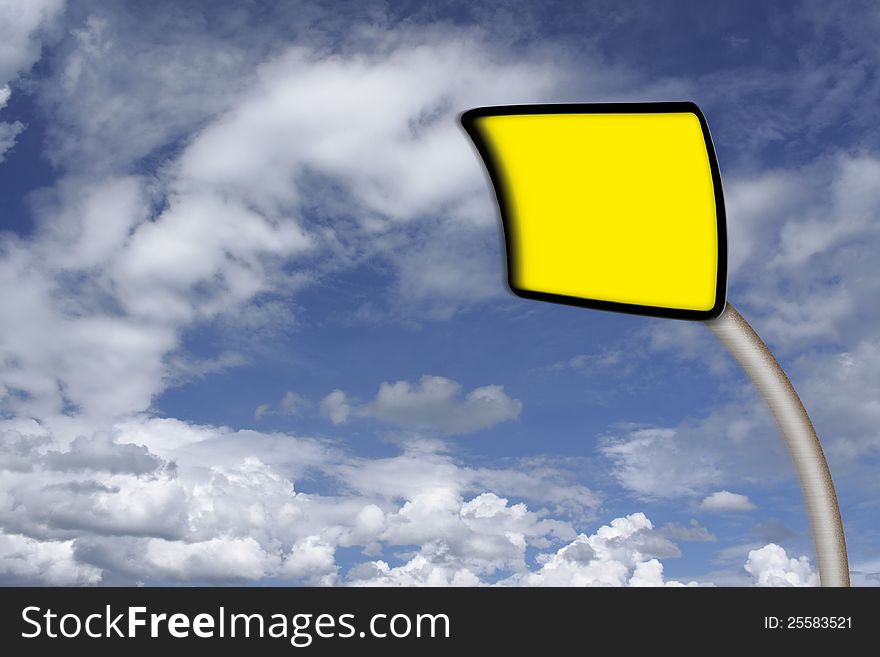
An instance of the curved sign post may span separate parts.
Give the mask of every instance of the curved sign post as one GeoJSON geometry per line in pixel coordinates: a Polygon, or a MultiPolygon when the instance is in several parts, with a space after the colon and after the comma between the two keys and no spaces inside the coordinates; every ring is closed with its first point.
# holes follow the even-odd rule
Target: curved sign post
{"type": "Polygon", "coordinates": [[[475,108],[464,113],[460,121],[482,157],[495,190],[503,224],[509,286],[514,293],[525,298],[658,317],[704,321],[746,371],[774,415],[798,473],[809,513],[822,586],[850,586],[845,539],[834,486],[816,432],[793,386],[762,340],[726,299],[727,263],[726,220],[719,167],[705,118],[695,103],[644,103],[522,105],[475,108]]]}

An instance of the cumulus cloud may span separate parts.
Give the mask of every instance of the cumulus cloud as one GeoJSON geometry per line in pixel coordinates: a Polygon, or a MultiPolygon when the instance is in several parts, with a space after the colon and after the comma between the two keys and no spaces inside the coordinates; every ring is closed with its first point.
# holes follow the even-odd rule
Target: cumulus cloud
{"type": "Polygon", "coordinates": [[[564,517],[568,517],[581,522],[589,522],[595,519],[594,512],[604,498],[602,494],[581,483],[582,474],[587,468],[586,459],[566,459],[564,469],[557,460],[549,457],[531,457],[531,458],[513,460],[508,468],[474,468],[469,471],[474,481],[480,485],[513,497],[540,500],[544,505],[544,509],[551,514],[564,517]]]}
{"type": "MultiPolygon", "coordinates": [[[[398,455],[381,458],[352,457],[331,444],[312,439],[141,417],[115,426],[112,442],[102,435],[72,440],[66,450],[53,449],[58,439],[34,426],[30,434],[8,429],[0,442],[0,522],[5,529],[0,541],[0,575],[6,582],[75,584],[263,581],[268,579],[319,585],[551,585],[672,586],[684,583],[664,577],[663,561],[682,554],[672,540],[711,540],[697,522],[686,528],[668,525],[658,530],[642,512],[615,519],[590,534],[578,534],[569,518],[592,516],[600,499],[581,486],[562,494],[546,482],[565,481],[572,475],[548,461],[535,467],[473,469],[454,460],[437,441],[404,442],[398,455]],[[298,492],[296,483],[316,470],[337,485],[321,494],[298,492]],[[359,547],[367,558],[343,568],[337,558],[338,549],[359,547]],[[405,549],[400,566],[370,555],[405,549]],[[77,458],[94,450],[96,461],[83,468],[77,458]]],[[[746,569],[761,584],[778,580],[812,583],[805,559],[780,560],[771,549],[751,553],[746,569]]]]}
{"type": "Polygon", "coordinates": [[[612,521],[589,536],[582,534],[572,542],[553,553],[545,553],[538,556],[540,568],[533,572],[515,577],[509,583],[543,586],[675,586],[683,583],[664,580],[662,565],[657,558],[678,557],[680,553],[675,545],[654,531],[653,523],[642,513],[635,513],[612,521]]]}
{"type": "Polygon", "coordinates": [[[466,568],[433,563],[424,555],[417,555],[402,565],[393,568],[386,562],[381,560],[358,566],[349,572],[349,583],[353,586],[423,586],[439,587],[448,586],[476,586],[481,583],[479,577],[466,568]]]}
{"type": "Polygon", "coordinates": [[[423,376],[415,386],[403,381],[382,384],[374,401],[370,403],[368,413],[379,420],[408,427],[438,429],[446,433],[463,433],[485,428],[504,421],[518,418],[523,403],[507,396],[502,386],[492,385],[475,388],[460,400],[461,385],[446,378],[434,376],[423,376]]]}
{"type": "Polygon", "coordinates": [[[700,509],[704,511],[715,512],[745,512],[754,510],[756,508],[746,495],[734,493],[725,490],[715,492],[704,498],[700,504],[700,509]]]}
{"type": "MultiPolygon", "coordinates": [[[[641,512],[626,517],[618,518],[589,536],[583,534],[554,552],[540,552],[536,558],[538,567],[533,570],[520,572],[494,583],[499,585],[556,586],[684,586],[681,582],[664,579],[662,563],[657,559],[681,556],[674,544],[654,532],[652,523],[641,512]]],[[[363,564],[349,572],[349,583],[358,586],[372,585],[399,586],[473,586],[487,583],[472,569],[447,554],[424,548],[401,566],[393,567],[381,560],[363,564]]],[[[486,500],[477,506],[496,507],[497,500],[486,500]]],[[[696,581],[686,585],[697,585],[696,581]]]]}
{"type": "Polygon", "coordinates": [[[581,484],[564,494],[542,484],[546,481],[567,481],[573,474],[547,461],[533,474],[526,467],[473,469],[456,461],[437,441],[416,441],[403,445],[400,455],[384,458],[355,458],[328,442],[288,435],[242,431],[143,416],[117,424],[109,435],[79,436],[67,441],[34,423],[4,430],[0,445],[0,523],[9,537],[7,581],[97,583],[258,581],[270,577],[294,583],[329,584],[348,582],[335,555],[339,548],[359,547],[368,555],[419,545],[418,556],[467,576],[467,582],[488,581],[508,573],[527,571],[527,549],[543,550],[577,535],[569,518],[593,517],[600,499],[581,484]],[[22,544],[33,554],[57,555],[66,575],[12,565],[22,544]],[[299,492],[297,482],[318,473],[333,486],[324,494],[299,492]]]}
{"type": "Polygon", "coordinates": [[[208,540],[194,543],[153,539],[146,541],[143,556],[145,569],[155,576],[186,580],[194,579],[199,580],[259,579],[275,569],[269,566],[273,556],[263,550],[257,541],[249,536],[245,538],[212,538],[208,540]]]}
{"type": "Polygon", "coordinates": [[[0,532],[0,581],[9,584],[24,584],[38,582],[58,586],[95,585],[101,582],[101,572],[99,568],[78,562],[74,556],[73,541],[40,541],[23,535],[0,532]]]}
{"type": "Polygon", "coordinates": [[[784,549],[778,545],[771,543],[759,549],[749,551],[748,559],[744,567],[757,586],[766,586],[781,587],[790,586],[795,587],[818,586],[819,580],[818,575],[813,569],[807,556],[789,557],[784,549]]]}
{"type": "Polygon", "coordinates": [[[294,544],[290,552],[284,560],[281,571],[284,576],[318,585],[322,584],[326,585],[336,583],[338,567],[335,560],[335,544],[318,536],[308,536],[294,544]]]}
{"type": "Polygon", "coordinates": [[[471,499],[463,499],[452,487],[427,489],[406,502],[396,513],[386,516],[387,526],[383,536],[395,544],[406,545],[420,545],[420,554],[442,562],[461,564],[476,574],[492,574],[498,570],[517,570],[523,568],[526,547],[538,538],[558,537],[572,531],[568,524],[541,518],[523,503],[513,504],[493,493],[482,493],[471,499]],[[438,528],[444,537],[439,541],[435,538],[438,528]]]}
{"type": "Polygon", "coordinates": [[[364,404],[352,405],[343,391],[337,390],[329,394],[321,403],[322,411],[335,424],[342,424],[351,416],[374,418],[382,422],[411,429],[432,431],[450,435],[472,432],[518,418],[522,408],[521,402],[508,396],[501,385],[489,385],[476,388],[462,397],[462,385],[444,377],[425,375],[414,385],[405,381],[381,384],[374,400],[364,404]]]}
{"type": "Polygon", "coordinates": [[[106,471],[115,474],[122,473],[140,475],[152,473],[164,465],[163,461],[151,453],[145,446],[132,444],[116,444],[109,434],[100,433],[90,437],[79,436],[73,441],[66,452],[48,451],[43,460],[48,468],[61,471],[82,470],[106,471]]]}
{"type": "Polygon", "coordinates": [[[440,585],[474,585],[498,571],[525,570],[525,550],[528,545],[543,544],[542,538],[571,530],[558,522],[542,520],[524,504],[510,504],[508,500],[491,493],[483,493],[469,500],[457,496],[452,488],[428,490],[408,501],[395,513],[386,516],[387,527],[380,537],[395,544],[421,546],[403,567],[391,568],[382,560],[361,565],[348,574],[348,580],[357,585],[408,585],[418,582],[440,585]]]}

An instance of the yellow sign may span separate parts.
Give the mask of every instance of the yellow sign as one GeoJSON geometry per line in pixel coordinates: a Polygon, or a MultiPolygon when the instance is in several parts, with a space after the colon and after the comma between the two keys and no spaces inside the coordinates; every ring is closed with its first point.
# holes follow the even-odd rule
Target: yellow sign
{"type": "Polygon", "coordinates": [[[483,158],[495,188],[504,226],[510,288],[520,296],[602,309],[684,319],[710,319],[718,316],[724,308],[726,292],[726,243],[724,207],[718,166],[705,119],[694,103],[595,104],[502,106],[473,109],[462,114],[462,123],[483,158]]]}

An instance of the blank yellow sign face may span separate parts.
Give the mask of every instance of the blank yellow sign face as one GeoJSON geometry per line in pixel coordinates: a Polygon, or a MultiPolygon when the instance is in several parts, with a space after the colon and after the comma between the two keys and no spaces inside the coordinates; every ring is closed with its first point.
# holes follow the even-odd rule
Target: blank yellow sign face
{"type": "Polygon", "coordinates": [[[482,155],[496,191],[503,220],[507,248],[509,284],[515,293],[526,297],[618,311],[677,318],[706,319],[716,317],[724,308],[726,289],[726,244],[723,199],[715,154],[703,116],[693,103],[639,103],[635,104],[546,105],[478,108],[465,113],[461,121],[482,155]]]}

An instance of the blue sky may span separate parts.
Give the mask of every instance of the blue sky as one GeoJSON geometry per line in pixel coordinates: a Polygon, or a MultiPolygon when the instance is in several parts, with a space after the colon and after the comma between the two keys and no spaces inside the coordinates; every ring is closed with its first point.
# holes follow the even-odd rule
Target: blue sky
{"type": "Polygon", "coordinates": [[[496,209],[484,173],[456,119],[468,107],[498,103],[694,100],[709,119],[724,181],[730,240],[730,298],[771,346],[804,398],[827,452],[845,521],[854,584],[880,582],[877,489],[880,349],[875,254],[880,246],[880,161],[877,124],[880,13],[873,5],[812,3],[332,3],[136,4],[43,0],[0,7],[0,219],[0,581],[10,584],[205,584],[816,585],[815,561],[798,484],[771,419],[743,375],[704,326],[528,302],[506,292],[496,209]]]}

